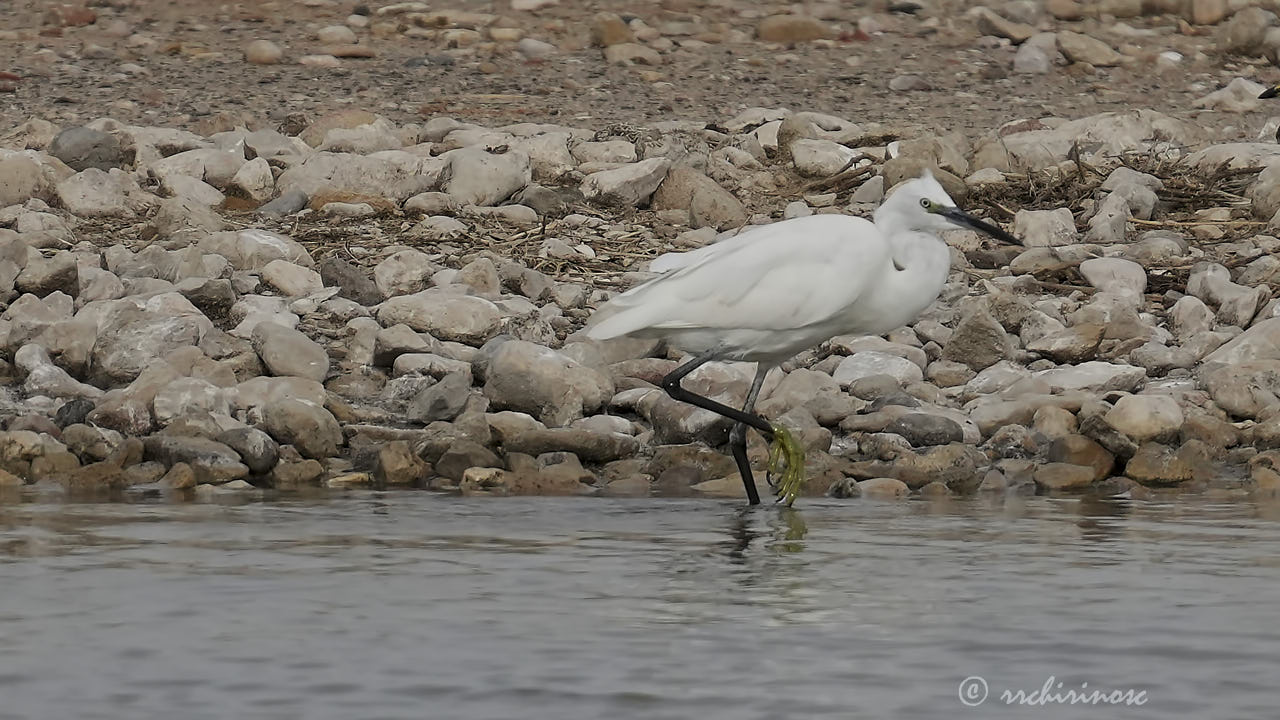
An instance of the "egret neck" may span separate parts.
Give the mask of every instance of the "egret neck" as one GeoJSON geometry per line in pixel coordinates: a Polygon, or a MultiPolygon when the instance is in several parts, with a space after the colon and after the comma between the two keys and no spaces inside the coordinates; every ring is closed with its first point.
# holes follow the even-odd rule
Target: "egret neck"
{"type": "Polygon", "coordinates": [[[950,274],[951,258],[949,247],[934,234],[922,231],[899,231],[888,236],[895,267],[880,275],[873,291],[866,294],[854,307],[864,318],[873,317],[877,318],[876,326],[861,330],[868,333],[883,333],[909,323],[934,302],[950,274]]]}

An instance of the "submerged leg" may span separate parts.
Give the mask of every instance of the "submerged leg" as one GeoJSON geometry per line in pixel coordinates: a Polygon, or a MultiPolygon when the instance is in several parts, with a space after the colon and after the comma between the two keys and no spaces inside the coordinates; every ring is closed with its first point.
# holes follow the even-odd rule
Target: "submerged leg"
{"type": "MultiPolygon", "coordinates": [[[[750,504],[754,505],[760,503],[750,464],[747,456],[746,439],[747,425],[739,420],[733,427],[730,434],[729,445],[743,481],[750,504]]],[[[771,367],[763,363],[758,363],[757,372],[747,395],[743,408],[743,413],[754,413],[754,407],[766,376],[771,367]]]]}
{"type": "MultiPolygon", "coordinates": [[[[802,489],[805,481],[804,470],[804,450],[795,437],[784,426],[772,424],[764,418],[749,410],[739,410],[686,390],[680,384],[681,380],[697,368],[715,357],[715,353],[704,353],[668,374],[662,381],[662,386],[672,398],[710,411],[756,429],[771,441],[769,463],[770,473],[780,473],[780,480],[774,485],[779,502],[790,506],[802,489]]],[[[750,504],[758,504],[759,500],[749,468],[745,463],[745,451],[740,457],[735,450],[735,459],[740,465],[750,504]]],[[[762,382],[762,371],[758,370],[757,382],[762,382]]]]}
{"type": "MultiPolygon", "coordinates": [[[[748,425],[757,429],[768,438],[773,438],[774,430],[768,421],[752,412],[755,396],[758,392],[758,383],[754,383],[745,408],[741,411],[684,389],[680,384],[681,380],[696,369],[714,358],[714,353],[704,353],[674,370],[663,378],[662,386],[672,398],[710,411],[736,421],[735,429],[731,435],[731,448],[739,468],[750,505],[759,504],[759,497],[745,453],[745,429],[748,425]],[[741,455],[734,439],[738,433],[738,428],[742,428],[741,433],[741,455]]],[[[758,379],[761,383],[764,375],[759,375],[758,379]]]]}

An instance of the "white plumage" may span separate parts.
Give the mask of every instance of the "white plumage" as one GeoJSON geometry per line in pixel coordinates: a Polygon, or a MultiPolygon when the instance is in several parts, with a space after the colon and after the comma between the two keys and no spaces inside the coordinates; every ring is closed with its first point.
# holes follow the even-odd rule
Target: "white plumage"
{"type": "Polygon", "coordinates": [[[939,183],[929,174],[901,185],[875,212],[873,221],[842,215],[815,215],[751,228],[734,237],[688,253],[660,258],[653,269],[667,273],[617,296],[601,308],[588,324],[587,336],[598,339],[626,336],[666,338],[672,346],[697,354],[714,351],[719,358],[775,363],[839,334],[881,334],[911,321],[932,303],[948,278],[950,251],[936,233],[965,221],[939,183]]]}

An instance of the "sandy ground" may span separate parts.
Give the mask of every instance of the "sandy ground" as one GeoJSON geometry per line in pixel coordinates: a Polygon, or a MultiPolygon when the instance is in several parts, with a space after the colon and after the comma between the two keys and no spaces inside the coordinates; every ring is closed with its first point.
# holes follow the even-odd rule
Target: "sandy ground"
{"type": "Polygon", "coordinates": [[[529,61],[510,44],[482,41],[465,48],[449,48],[445,39],[357,31],[377,57],[345,60],[337,69],[303,67],[296,58],[322,50],[315,31],[344,21],[354,10],[375,12],[384,2],[206,2],[195,0],[106,0],[94,3],[98,21],[86,27],[59,28],[46,22],[50,0],[16,0],[0,5],[0,69],[21,75],[14,93],[0,94],[0,126],[9,127],[37,115],[63,126],[107,115],[124,121],[198,129],[216,113],[229,112],[276,124],[291,112],[319,113],[341,106],[359,106],[403,124],[442,114],[490,125],[529,120],[587,126],[667,120],[723,121],[745,107],[763,106],[827,112],[859,122],[881,122],[900,129],[960,130],[971,138],[1012,119],[1050,115],[1078,117],[1105,110],[1144,107],[1192,119],[1229,137],[1253,137],[1264,122],[1267,108],[1238,115],[1194,110],[1192,101],[1238,76],[1280,81],[1280,72],[1260,61],[1227,58],[1215,53],[1215,28],[1181,28],[1173,16],[1062,22],[1043,15],[1041,30],[1075,30],[1103,39],[1134,59],[1117,68],[1059,67],[1047,75],[1015,75],[1011,70],[1014,48],[984,41],[964,11],[971,3],[935,0],[914,14],[885,12],[887,1],[867,0],[816,8],[837,39],[791,46],[762,43],[752,38],[758,17],[786,7],[727,0],[563,2],[534,12],[512,11],[510,1],[431,3],[431,8],[497,14],[495,25],[514,26],[561,49],[546,61],[529,61]],[[640,18],[678,43],[655,68],[610,66],[591,42],[591,17],[602,9],[640,18]],[[254,39],[271,39],[286,51],[281,65],[252,65],[243,60],[243,46],[254,39]],[[887,87],[891,77],[918,74],[931,89],[894,92],[887,87]],[[1159,72],[1153,58],[1168,49],[1185,55],[1178,69],[1159,72]],[[714,42],[688,44],[689,37],[676,34],[683,22],[714,42]],[[858,32],[860,19],[872,34],[858,32]]]}

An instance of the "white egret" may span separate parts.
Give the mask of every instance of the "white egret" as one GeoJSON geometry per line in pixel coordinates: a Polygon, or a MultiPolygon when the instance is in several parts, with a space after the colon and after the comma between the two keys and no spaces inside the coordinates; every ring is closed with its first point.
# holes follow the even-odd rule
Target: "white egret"
{"type": "Polygon", "coordinates": [[[902,184],[883,201],[871,220],[827,213],[750,228],[739,235],[659,263],[668,272],[612,298],[588,320],[586,336],[601,340],[625,336],[660,339],[695,356],[662,379],[662,385],[671,397],[735,420],[729,443],[751,504],[760,502],[746,454],[746,427],[754,427],[771,441],[770,472],[783,471],[775,487],[779,501],[790,504],[803,486],[803,450],[784,428],[753,412],[766,372],[797,353],[844,333],[878,335],[914,321],[939,295],[950,271],[950,250],[937,233],[961,225],[1012,243],[1018,241],[1002,229],[960,211],[932,174],[926,171],[922,176],[902,184]],[[679,382],[703,363],[715,360],[756,361],[758,369],[741,411],[685,390],[679,382]]]}

